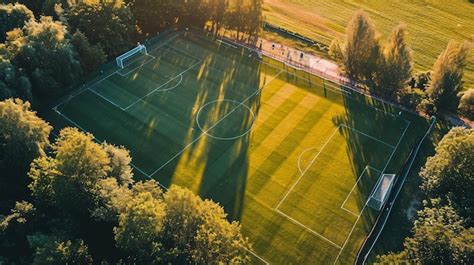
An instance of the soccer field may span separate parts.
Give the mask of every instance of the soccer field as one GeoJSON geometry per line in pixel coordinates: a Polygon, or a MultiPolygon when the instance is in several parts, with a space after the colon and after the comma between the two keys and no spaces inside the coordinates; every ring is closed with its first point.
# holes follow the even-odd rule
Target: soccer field
{"type": "Polygon", "coordinates": [[[137,179],[154,178],[165,188],[173,184],[185,186],[205,198],[209,198],[223,205],[231,220],[240,220],[244,233],[253,244],[253,263],[296,264],[346,264],[353,261],[359,247],[373,224],[377,212],[366,205],[367,200],[382,173],[397,173],[414,144],[426,131],[429,122],[416,115],[361,95],[267,58],[259,59],[257,55],[232,44],[215,40],[199,32],[169,32],[154,44],[147,46],[148,54],[135,57],[122,69],[111,69],[66,98],[54,107],[57,126],[75,126],[92,133],[98,140],[124,146],[130,150],[137,179]]]}

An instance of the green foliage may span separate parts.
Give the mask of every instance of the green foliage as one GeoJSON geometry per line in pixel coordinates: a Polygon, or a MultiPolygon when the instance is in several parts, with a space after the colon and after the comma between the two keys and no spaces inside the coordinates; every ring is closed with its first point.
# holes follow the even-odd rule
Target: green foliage
{"type": "Polygon", "coordinates": [[[33,255],[33,260],[32,264],[92,264],[92,258],[84,241],[80,239],[72,240],[63,239],[57,235],[49,235],[38,233],[29,237],[30,244],[35,251],[33,255]]]}
{"type": "Polygon", "coordinates": [[[226,220],[226,216],[222,207],[208,200],[202,200],[190,191],[173,185],[163,196],[154,182],[136,184],[134,199],[128,204],[124,212],[120,214],[119,225],[115,230],[117,243],[120,248],[126,251],[133,262],[184,264],[235,263],[246,263],[249,258],[245,248],[250,249],[249,243],[241,236],[240,227],[236,222],[230,223],[226,220]]]}
{"type": "Polygon", "coordinates": [[[121,3],[121,1],[101,1],[97,3],[91,3],[87,2],[80,2],[70,7],[64,14],[73,32],[79,30],[85,35],[92,44],[101,46],[109,57],[112,58],[130,48],[132,44],[131,40],[135,31],[134,24],[134,17],[128,6],[121,3]]]}
{"type": "Polygon", "coordinates": [[[25,100],[33,101],[32,100],[31,84],[29,80],[26,76],[22,74],[14,67],[9,59],[3,58],[0,54],[0,100],[15,97],[25,100]]]}
{"type": "Polygon", "coordinates": [[[346,43],[344,51],[344,68],[348,76],[353,79],[359,81],[366,79],[367,80],[371,79],[377,64],[378,59],[380,55],[380,47],[375,36],[375,28],[373,24],[366,13],[361,10],[356,13],[347,26],[346,35],[346,43]]]}
{"type": "Polygon", "coordinates": [[[422,90],[418,89],[409,88],[405,88],[400,91],[399,96],[399,101],[402,105],[406,106],[411,109],[415,110],[420,104],[425,96],[425,94],[422,90]]]}
{"type": "Polygon", "coordinates": [[[389,43],[381,57],[376,72],[377,84],[372,88],[374,93],[379,94],[391,99],[395,99],[398,91],[405,87],[411,76],[413,65],[412,61],[411,50],[408,46],[406,39],[406,31],[405,26],[399,25],[393,29],[389,43]]]}
{"type": "Polygon", "coordinates": [[[61,22],[53,21],[51,17],[41,17],[39,22],[33,21],[27,22],[22,32],[17,34],[9,39],[9,42],[18,43],[18,50],[13,60],[14,64],[19,68],[23,69],[31,81],[33,86],[33,92],[42,97],[49,97],[63,94],[67,88],[76,83],[81,75],[80,62],[76,59],[77,55],[70,44],[68,37],[68,32],[66,28],[61,22]]]}
{"type": "Polygon", "coordinates": [[[129,262],[144,264],[156,263],[160,262],[161,235],[163,231],[163,223],[165,215],[165,206],[162,200],[153,197],[151,193],[147,192],[141,192],[134,196],[132,200],[128,202],[126,207],[119,217],[119,225],[114,229],[117,246],[123,250],[132,257],[129,262]]]}
{"type": "MultiPolygon", "coordinates": [[[[35,158],[44,154],[44,150],[49,144],[49,137],[52,127],[46,122],[38,117],[35,112],[31,111],[30,104],[19,99],[10,99],[0,102],[0,198],[1,202],[12,198],[21,198],[25,196],[27,182],[26,173],[31,162],[35,158]]],[[[10,207],[11,205],[4,205],[0,209],[3,213],[3,207],[10,207]]]]}
{"type": "Polygon", "coordinates": [[[71,43],[78,54],[79,59],[82,69],[83,73],[90,73],[99,68],[102,64],[106,62],[106,58],[107,58],[105,53],[100,45],[94,45],[90,44],[90,43],[85,35],[79,31],[78,31],[72,35],[71,43]]]}
{"type": "Polygon", "coordinates": [[[423,180],[422,187],[431,198],[444,198],[454,206],[463,217],[467,218],[468,222],[472,222],[474,215],[474,195],[472,191],[474,190],[474,129],[469,129],[458,127],[452,129],[449,133],[445,135],[436,148],[436,154],[428,159],[420,174],[423,180]]]}
{"type": "Polygon", "coordinates": [[[14,4],[9,4],[5,5],[0,3],[0,43],[6,41],[6,33],[11,30],[15,28],[22,28],[27,21],[34,20],[34,16],[32,11],[28,9],[25,5],[16,3],[14,4]]]}
{"type": "Polygon", "coordinates": [[[29,175],[32,180],[30,188],[35,198],[39,203],[55,205],[60,209],[67,209],[73,213],[82,216],[87,215],[96,207],[94,193],[100,179],[105,179],[110,169],[108,156],[101,146],[93,141],[93,136],[89,134],[84,134],[73,128],[67,128],[62,130],[58,138],[53,146],[53,151],[54,157],[42,157],[33,161],[29,175]]]}
{"type": "Polygon", "coordinates": [[[425,202],[425,208],[418,212],[418,218],[414,224],[412,236],[405,239],[403,252],[397,253],[389,253],[388,255],[378,256],[376,264],[396,264],[400,263],[421,264],[472,264],[474,261],[474,246],[473,242],[474,234],[474,228],[464,228],[462,219],[451,206],[441,206],[438,200],[431,200],[431,203],[425,202]]]}
{"type": "Polygon", "coordinates": [[[343,53],[338,39],[333,39],[329,47],[329,51],[328,52],[329,56],[330,56],[335,59],[338,60],[342,58],[343,58],[343,53]]]}
{"type": "Polygon", "coordinates": [[[470,229],[466,229],[462,226],[463,222],[461,218],[451,206],[440,206],[436,200],[431,201],[432,207],[425,205],[424,209],[418,212],[418,219],[414,222],[413,236],[406,239],[404,244],[405,250],[411,260],[415,260],[425,264],[472,264],[474,256],[474,245],[472,241],[474,230],[470,229]],[[471,242],[467,240],[470,236],[471,242]]]}
{"type": "Polygon", "coordinates": [[[434,66],[433,72],[431,76],[431,82],[428,89],[428,95],[435,105],[438,110],[450,111],[455,112],[459,104],[458,94],[463,88],[463,83],[462,79],[469,49],[467,42],[457,46],[455,42],[449,42],[447,47],[439,56],[434,66]]]}
{"type": "Polygon", "coordinates": [[[465,91],[460,94],[461,96],[460,103],[458,107],[458,112],[463,115],[472,120],[474,120],[474,89],[470,89],[466,91],[465,91]]]}

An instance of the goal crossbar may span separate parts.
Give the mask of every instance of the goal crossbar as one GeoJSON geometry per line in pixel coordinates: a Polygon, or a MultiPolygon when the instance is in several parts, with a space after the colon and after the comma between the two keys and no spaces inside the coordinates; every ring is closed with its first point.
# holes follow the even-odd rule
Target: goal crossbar
{"type": "Polygon", "coordinates": [[[145,55],[148,54],[147,51],[147,49],[145,45],[139,44],[138,46],[132,49],[121,55],[116,58],[117,66],[123,69],[124,67],[124,61],[136,54],[138,53],[145,54],[145,55]]]}

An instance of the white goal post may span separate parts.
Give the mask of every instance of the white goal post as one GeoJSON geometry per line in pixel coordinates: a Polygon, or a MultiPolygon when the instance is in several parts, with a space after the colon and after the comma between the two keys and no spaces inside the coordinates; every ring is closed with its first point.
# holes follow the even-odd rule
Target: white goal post
{"type": "Polygon", "coordinates": [[[396,174],[383,174],[378,181],[375,188],[372,193],[369,199],[368,205],[372,208],[376,210],[380,211],[383,206],[387,200],[390,194],[391,189],[392,189],[396,174]]]}
{"type": "Polygon", "coordinates": [[[139,53],[147,55],[148,54],[146,46],[141,44],[138,44],[138,46],[131,50],[121,55],[116,58],[117,66],[123,69],[124,67],[124,61],[136,54],[139,53]]]}

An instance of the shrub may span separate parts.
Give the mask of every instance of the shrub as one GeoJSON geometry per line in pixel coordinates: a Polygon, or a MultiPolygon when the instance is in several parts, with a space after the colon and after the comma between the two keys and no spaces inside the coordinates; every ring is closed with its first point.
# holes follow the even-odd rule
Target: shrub
{"type": "Polygon", "coordinates": [[[411,109],[416,109],[425,97],[425,94],[422,90],[418,89],[406,88],[400,91],[399,100],[401,104],[411,109]]]}
{"type": "Polygon", "coordinates": [[[461,96],[460,103],[458,107],[458,112],[463,115],[472,120],[474,120],[474,89],[470,89],[466,91],[464,91],[459,95],[461,96]]]}
{"type": "Polygon", "coordinates": [[[422,111],[429,115],[433,115],[437,113],[437,109],[434,103],[429,99],[423,99],[420,103],[417,108],[418,111],[422,111]]]}

